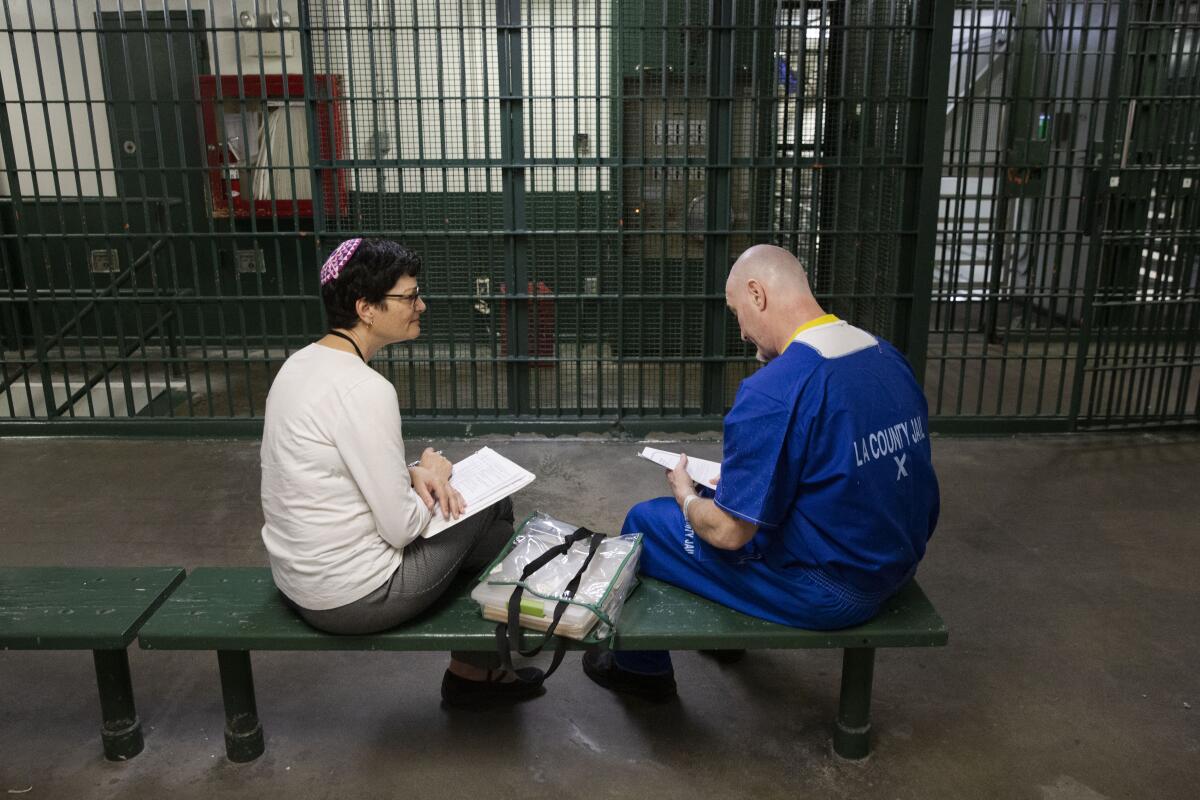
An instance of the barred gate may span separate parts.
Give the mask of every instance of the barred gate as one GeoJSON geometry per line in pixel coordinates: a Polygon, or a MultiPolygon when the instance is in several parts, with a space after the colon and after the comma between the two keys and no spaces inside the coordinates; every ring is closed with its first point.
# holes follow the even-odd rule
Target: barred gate
{"type": "Polygon", "coordinates": [[[1200,116],[1200,3],[1195,0],[1041,0],[1017,3],[959,2],[955,15],[926,382],[931,409],[943,430],[1049,430],[1185,425],[1200,422],[1200,318],[1197,183],[1200,178],[1196,131],[1200,116]]]}
{"type": "Polygon", "coordinates": [[[271,377],[288,355],[323,332],[316,266],[343,237],[364,234],[400,238],[423,254],[422,292],[430,301],[422,338],[386,349],[371,364],[396,384],[406,424],[449,429],[712,427],[755,362],[724,307],[723,282],[733,258],[749,244],[774,240],[799,252],[828,304],[922,356],[928,309],[928,264],[932,254],[935,193],[950,23],[947,4],[901,0],[856,3],[777,0],[348,0],[74,0],[5,1],[1,39],[0,328],[4,353],[0,427],[11,430],[202,432],[257,429],[271,377]]]}
{"type": "Polygon", "coordinates": [[[1200,98],[1200,3],[1196,0],[834,1],[699,0],[220,0],[6,0],[0,37],[0,367],[0,427],[9,430],[204,432],[257,429],[273,371],[324,328],[314,279],[320,259],[346,235],[398,237],[425,255],[422,288],[431,301],[423,338],[382,352],[372,364],[396,384],[408,423],[453,429],[710,427],[754,365],[722,303],[728,264],[748,244],[771,240],[798,252],[832,310],[898,342],[924,377],[936,429],[981,431],[1194,425],[1200,418],[1196,121],[1200,98]]]}

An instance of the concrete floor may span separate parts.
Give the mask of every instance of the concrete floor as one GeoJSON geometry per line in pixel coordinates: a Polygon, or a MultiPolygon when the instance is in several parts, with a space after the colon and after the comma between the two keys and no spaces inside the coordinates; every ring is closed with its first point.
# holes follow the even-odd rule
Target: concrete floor
{"type": "MultiPolygon", "coordinates": [[[[453,713],[440,709],[437,693],[445,658],[439,654],[256,654],[259,709],[267,735],[267,755],[247,766],[225,761],[215,655],[130,651],[147,748],[131,763],[107,763],[100,754],[98,706],[90,656],[77,652],[0,652],[0,792],[23,798],[195,797],[384,798],[634,797],[1033,798],[1040,800],[1196,798],[1200,773],[1200,490],[1200,437],[1133,435],[1113,436],[933,440],[945,500],[942,521],[921,571],[922,583],[951,628],[948,648],[880,651],[876,666],[874,755],[861,764],[838,760],[828,747],[840,666],[840,652],[760,652],[729,668],[688,652],[676,657],[681,699],[663,708],[614,699],[582,677],[573,653],[543,698],[506,712],[453,713]]],[[[259,534],[257,441],[0,440],[0,564],[265,565],[259,534]]],[[[447,455],[458,458],[485,441],[537,472],[540,479],[516,499],[519,514],[540,508],[606,531],[616,529],[628,504],[663,492],[663,482],[630,441],[540,439],[446,442],[447,455]]],[[[719,457],[719,441],[701,437],[682,446],[700,456],[719,457]]]]}

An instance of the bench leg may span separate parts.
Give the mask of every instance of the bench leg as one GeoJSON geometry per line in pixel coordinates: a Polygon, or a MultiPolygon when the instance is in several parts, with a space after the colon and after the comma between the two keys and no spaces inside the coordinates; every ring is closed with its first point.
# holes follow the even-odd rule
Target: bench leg
{"type": "Polygon", "coordinates": [[[121,761],[131,759],[143,750],[144,743],[140,721],[136,713],[127,651],[123,649],[98,649],[93,652],[102,716],[102,739],[105,758],[111,761],[121,761]]]}
{"type": "Polygon", "coordinates": [[[834,751],[841,757],[849,759],[862,759],[870,753],[870,710],[875,652],[875,648],[845,648],[844,654],[838,718],[833,740],[834,751]]]}
{"type": "Polygon", "coordinates": [[[249,762],[259,757],[265,750],[263,732],[257,713],[250,656],[249,651],[217,651],[226,723],[224,732],[227,756],[232,762],[249,762]]]}

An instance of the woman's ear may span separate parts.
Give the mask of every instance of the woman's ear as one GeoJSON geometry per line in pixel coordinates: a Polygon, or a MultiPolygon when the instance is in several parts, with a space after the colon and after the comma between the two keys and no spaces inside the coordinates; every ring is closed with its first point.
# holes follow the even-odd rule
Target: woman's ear
{"type": "Polygon", "coordinates": [[[369,326],[373,324],[373,318],[375,314],[375,307],[363,298],[360,297],[356,302],[356,311],[360,321],[369,326]]]}

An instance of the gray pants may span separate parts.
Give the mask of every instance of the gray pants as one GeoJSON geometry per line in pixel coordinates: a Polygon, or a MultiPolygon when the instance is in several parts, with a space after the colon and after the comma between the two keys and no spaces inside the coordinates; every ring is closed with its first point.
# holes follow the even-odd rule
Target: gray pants
{"type": "MultiPolygon", "coordinates": [[[[364,635],[387,630],[418,615],[440,597],[460,571],[478,572],[489,564],[513,535],[514,519],[511,501],[505,498],[487,509],[464,520],[429,539],[419,538],[404,548],[402,562],[386,583],[363,598],[343,606],[326,610],[310,610],[288,603],[313,627],[331,633],[347,635],[364,635]]],[[[499,668],[500,662],[497,652],[460,651],[450,653],[454,659],[486,669],[499,668]]]]}

